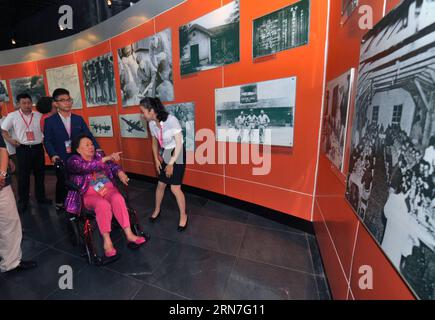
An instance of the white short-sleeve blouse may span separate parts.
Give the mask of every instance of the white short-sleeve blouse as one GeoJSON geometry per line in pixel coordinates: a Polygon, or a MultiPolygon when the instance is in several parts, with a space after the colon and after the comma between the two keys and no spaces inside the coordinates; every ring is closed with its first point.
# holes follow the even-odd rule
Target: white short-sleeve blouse
{"type": "MultiPolygon", "coordinates": [[[[160,123],[162,130],[158,127],[155,121],[150,121],[149,124],[151,135],[155,137],[159,142],[161,139],[161,132],[163,132],[163,149],[174,149],[176,146],[175,135],[183,131],[177,118],[173,115],[169,114],[166,121],[160,121],[160,123]]],[[[183,136],[182,141],[183,143],[183,136]]]]}

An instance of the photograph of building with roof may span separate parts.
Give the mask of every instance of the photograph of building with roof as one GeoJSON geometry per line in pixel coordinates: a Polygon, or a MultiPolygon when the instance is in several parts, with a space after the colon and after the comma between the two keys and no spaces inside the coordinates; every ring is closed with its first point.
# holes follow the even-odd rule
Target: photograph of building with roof
{"type": "Polygon", "coordinates": [[[240,57],[239,48],[239,23],[240,19],[239,6],[239,0],[230,3],[214,11],[179,28],[180,46],[180,61],[181,75],[187,74],[210,69],[223,65],[238,62],[240,57]]]}

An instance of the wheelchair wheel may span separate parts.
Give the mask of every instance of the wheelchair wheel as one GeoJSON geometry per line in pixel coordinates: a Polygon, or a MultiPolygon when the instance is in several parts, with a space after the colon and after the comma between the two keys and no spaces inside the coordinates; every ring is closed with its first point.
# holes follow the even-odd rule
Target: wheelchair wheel
{"type": "Polygon", "coordinates": [[[68,227],[69,239],[72,245],[75,247],[83,248],[83,244],[84,246],[82,235],[80,231],[80,223],[78,217],[72,217],[68,219],[68,227]]]}

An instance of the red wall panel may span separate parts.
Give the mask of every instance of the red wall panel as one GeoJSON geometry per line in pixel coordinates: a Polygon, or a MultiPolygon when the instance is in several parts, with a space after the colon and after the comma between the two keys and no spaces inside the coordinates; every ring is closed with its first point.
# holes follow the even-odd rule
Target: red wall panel
{"type": "MultiPolygon", "coordinates": [[[[324,154],[320,153],[317,184],[316,189],[316,202],[324,220],[323,225],[316,216],[316,209],[314,217],[316,231],[319,241],[321,253],[324,260],[326,272],[334,298],[341,299],[343,295],[343,286],[342,275],[350,281],[347,299],[408,299],[414,297],[402,279],[363,226],[344,196],[346,175],[348,170],[349,152],[354,105],[353,99],[350,107],[344,165],[344,174],[338,171],[327,158],[324,154]],[[361,290],[358,285],[359,276],[358,272],[359,268],[363,263],[374,267],[374,290],[361,290]],[[332,239],[328,242],[324,233],[327,225],[332,239]],[[331,250],[331,241],[336,251],[331,250]]],[[[358,23],[361,16],[357,8],[350,18],[342,25],[340,23],[341,1],[332,0],[331,5],[327,70],[327,82],[346,72],[352,67],[358,69],[359,61],[360,43],[363,36],[368,30],[359,29],[358,23]]],[[[377,23],[383,16],[385,7],[387,13],[398,4],[399,0],[359,0],[359,6],[368,5],[373,9],[373,22],[377,23]]]]}

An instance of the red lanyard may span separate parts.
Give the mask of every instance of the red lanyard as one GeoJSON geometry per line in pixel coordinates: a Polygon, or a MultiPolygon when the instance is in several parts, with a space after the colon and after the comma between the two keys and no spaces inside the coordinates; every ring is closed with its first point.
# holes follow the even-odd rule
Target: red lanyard
{"type": "Polygon", "coordinates": [[[24,117],[20,109],[19,112],[25,124],[28,131],[30,131],[30,129],[29,129],[31,124],[33,120],[33,115],[34,117],[33,111],[31,117],[31,118],[29,123],[28,124],[24,117]]]}
{"type": "Polygon", "coordinates": [[[160,136],[158,136],[158,139],[161,147],[163,148],[163,127],[161,123],[160,125],[160,136]]]}

